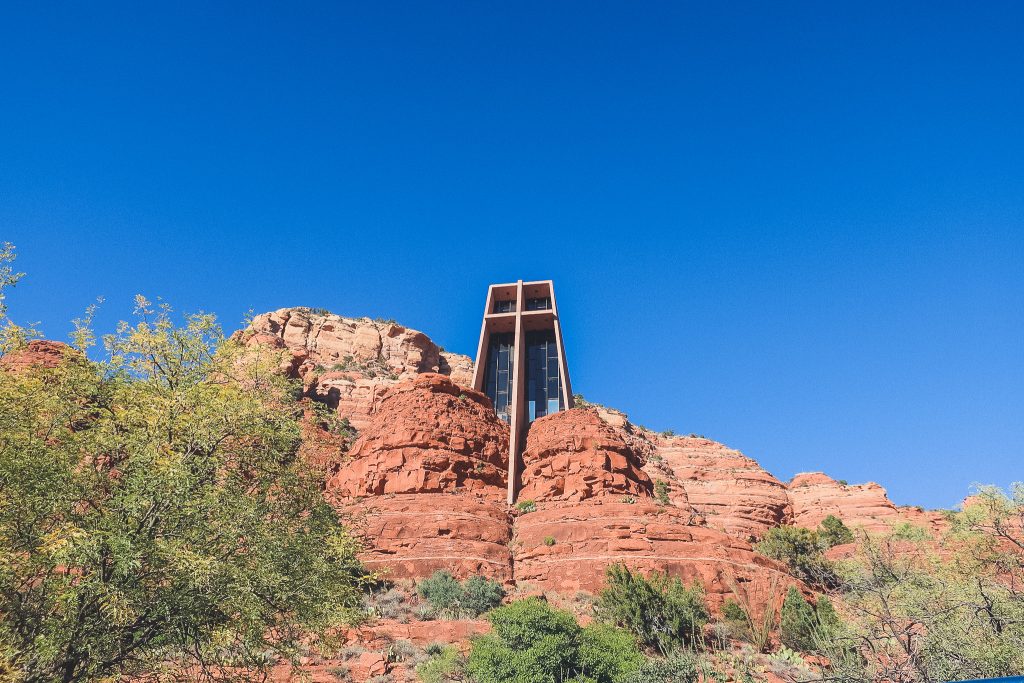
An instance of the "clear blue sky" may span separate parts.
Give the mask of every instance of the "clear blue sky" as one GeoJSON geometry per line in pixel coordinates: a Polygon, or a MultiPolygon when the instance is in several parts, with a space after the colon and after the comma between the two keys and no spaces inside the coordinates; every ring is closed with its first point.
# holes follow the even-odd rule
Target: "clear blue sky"
{"type": "Polygon", "coordinates": [[[70,320],[102,294],[101,329],[129,315],[134,292],[163,297],[181,309],[215,311],[231,330],[247,311],[308,304],[348,315],[387,316],[424,331],[450,350],[473,353],[487,283],[521,278],[556,280],[574,387],[589,398],[621,408],[650,428],[703,433],[747,452],[780,478],[819,468],[851,482],[877,480],[901,503],[952,507],[975,481],[1005,484],[1024,477],[1024,7],[1014,2],[840,3],[586,3],[5,3],[0,19],[0,239],[16,243],[27,278],[10,297],[13,318],[40,321],[49,337],[66,338],[70,320]]]}

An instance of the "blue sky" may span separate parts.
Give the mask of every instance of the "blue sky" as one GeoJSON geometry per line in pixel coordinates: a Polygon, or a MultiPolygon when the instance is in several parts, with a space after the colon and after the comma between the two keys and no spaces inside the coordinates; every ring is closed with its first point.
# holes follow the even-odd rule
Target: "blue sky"
{"type": "Polygon", "coordinates": [[[97,322],[102,331],[129,314],[134,293],[163,297],[181,309],[214,311],[231,330],[247,311],[309,304],[344,314],[390,317],[424,331],[450,350],[473,353],[487,283],[523,278],[556,280],[574,390],[625,411],[650,428],[702,433],[745,451],[783,480],[800,471],[823,470],[852,482],[878,480],[898,503],[951,507],[977,482],[1008,483],[1024,476],[1024,150],[1024,5],[1017,3],[608,3],[556,3],[7,3],[0,12],[0,237],[17,245],[27,277],[9,298],[14,319],[40,322],[49,337],[66,338],[72,320],[98,295],[107,298],[97,322]]]}

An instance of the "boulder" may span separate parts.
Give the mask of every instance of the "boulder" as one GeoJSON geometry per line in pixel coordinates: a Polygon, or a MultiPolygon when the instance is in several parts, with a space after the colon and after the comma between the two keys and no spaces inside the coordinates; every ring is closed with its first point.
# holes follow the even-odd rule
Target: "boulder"
{"type": "Polygon", "coordinates": [[[530,425],[523,455],[518,499],[539,501],[560,500],[579,501],[593,497],[629,495],[651,497],[653,483],[641,468],[642,460],[618,432],[601,419],[595,409],[573,409],[552,414],[538,419],[530,425]]]}

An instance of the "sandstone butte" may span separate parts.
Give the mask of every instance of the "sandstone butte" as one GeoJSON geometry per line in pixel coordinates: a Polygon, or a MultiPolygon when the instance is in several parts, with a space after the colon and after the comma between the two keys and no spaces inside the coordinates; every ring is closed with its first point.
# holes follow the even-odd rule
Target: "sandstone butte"
{"type": "MultiPolygon", "coordinates": [[[[637,427],[621,412],[602,407],[577,408],[537,419],[527,434],[518,499],[532,502],[532,512],[506,506],[508,426],[494,415],[488,398],[470,388],[473,364],[468,357],[443,351],[423,333],[389,321],[342,317],[305,308],[289,308],[259,315],[232,337],[255,352],[273,351],[278,371],[302,382],[305,397],[326,404],[359,430],[354,444],[329,434],[307,419],[302,453],[324,471],[326,496],[364,541],[363,562],[388,579],[416,581],[444,568],[461,578],[479,573],[502,582],[514,597],[534,594],[569,603],[579,592],[594,593],[601,588],[606,567],[619,561],[642,571],[662,570],[703,586],[713,611],[732,595],[757,609],[781,599],[788,585],[797,583],[783,566],[754,552],[753,545],[768,529],[782,525],[815,526],[830,513],[852,526],[874,531],[902,522],[938,529],[943,523],[941,514],[894,505],[879,484],[848,485],[820,473],[803,473],[783,483],[741,452],[706,438],[659,435],[637,427]]],[[[399,622],[383,619],[348,634],[365,652],[343,661],[311,659],[303,667],[312,680],[333,680],[331,672],[344,665],[355,682],[383,674],[404,676],[403,668],[383,655],[393,641],[460,643],[464,648],[469,635],[487,630],[486,622],[399,622]]],[[[15,370],[37,364],[51,367],[65,357],[67,345],[35,340],[25,350],[0,358],[0,367],[15,370]]],[[[288,678],[288,671],[278,670],[275,679],[288,678]]]]}

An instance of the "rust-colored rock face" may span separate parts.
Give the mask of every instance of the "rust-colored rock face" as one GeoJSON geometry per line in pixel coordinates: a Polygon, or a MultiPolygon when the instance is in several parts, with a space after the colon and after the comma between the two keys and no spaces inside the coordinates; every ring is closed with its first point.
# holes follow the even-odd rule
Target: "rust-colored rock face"
{"type": "Polygon", "coordinates": [[[827,515],[834,515],[851,527],[861,527],[869,531],[886,531],[896,524],[906,522],[936,531],[944,529],[948,525],[941,513],[925,511],[916,507],[898,507],[888,498],[886,490],[875,482],[851,485],[840,482],[823,473],[799,473],[790,482],[788,487],[793,506],[793,524],[810,528],[816,527],[827,515]]]}
{"type": "Polygon", "coordinates": [[[708,526],[743,539],[758,539],[767,529],[791,522],[792,512],[786,486],[765,470],[754,460],[733,449],[705,438],[689,437],[665,437],[652,435],[655,451],[644,468],[653,479],[664,479],[669,485],[669,495],[672,500],[684,500],[706,518],[708,526]]]}
{"type": "Polygon", "coordinates": [[[422,375],[392,388],[382,396],[378,410],[349,452],[350,459],[328,483],[328,492],[340,497],[409,493],[441,493],[457,491],[504,498],[507,473],[508,426],[496,417],[487,398],[475,391],[460,388],[445,376],[432,373],[422,375]]]}
{"type": "Polygon", "coordinates": [[[548,501],[553,500],[580,501],[589,498],[613,495],[651,496],[652,482],[641,468],[642,461],[619,433],[600,418],[594,409],[574,409],[539,418],[530,427],[522,460],[523,465],[518,498],[522,500],[548,501]]]}
{"type": "Polygon", "coordinates": [[[512,530],[504,501],[459,495],[427,494],[406,494],[402,495],[370,498],[344,506],[354,523],[354,527],[367,542],[367,550],[360,556],[366,566],[390,579],[415,579],[429,576],[439,569],[446,569],[462,579],[477,574],[508,583],[513,579],[512,557],[509,546],[512,530]]]}
{"type": "Polygon", "coordinates": [[[646,573],[654,570],[667,572],[688,582],[698,580],[708,592],[709,604],[715,609],[737,589],[751,595],[768,595],[773,581],[784,586],[794,582],[776,562],[755,554],[748,543],[717,530],[701,525],[691,509],[658,505],[647,499],[632,504],[606,499],[573,504],[545,503],[535,512],[520,516],[515,522],[516,552],[514,563],[517,585],[570,594],[580,590],[596,592],[603,586],[606,567],[620,562],[646,573]]]}
{"type": "Polygon", "coordinates": [[[61,342],[45,340],[32,340],[27,343],[25,347],[12,352],[0,357],[0,369],[16,372],[23,371],[33,367],[54,368],[64,360],[69,352],[76,353],[68,345],[61,342]]]}
{"type": "Polygon", "coordinates": [[[512,575],[510,547],[511,528],[506,503],[508,426],[496,417],[486,396],[457,386],[446,376],[431,373],[416,376],[385,392],[373,417],[327,485],[327,494],[360,531],[368,546],[362,558],[368,566],[393,578],[420,578],[444,567],[463,577],[478,573],[510,582],[512,575]]]}
{"type": "Polygon", "coordinates": [[[444,352],[424,334],[389,321],[377,321],[366,318],[347,318],[306,308],[288,308],[256,316],[247,329],[235,334],[247,343],[286,349],[291,354],[282,364],[282,370],[290,376],[301,378],[307,395],[330,405],[359,429],[367,425],[376,405],[387,389],[400,381],[420,373],[438,373],[450,376],[455,383],[465,386],[471,384],[473,364],[466,356],[444,352]]]}

